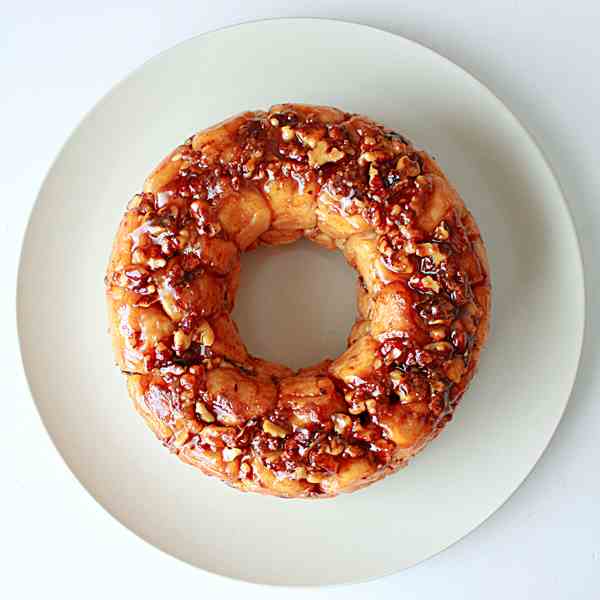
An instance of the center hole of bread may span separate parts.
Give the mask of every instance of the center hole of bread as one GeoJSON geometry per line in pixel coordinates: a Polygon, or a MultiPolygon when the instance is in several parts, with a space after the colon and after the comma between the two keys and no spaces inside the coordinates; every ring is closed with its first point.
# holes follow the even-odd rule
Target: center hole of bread
{"type": "Polygon", "coordinates": [[[356,273],[346,262],[341,253],[326,250],[309,241],[302,240],[289,245],[260,249],[245,253],[241,261],[241,280],[233,316],[239,328],[241,336],[251,354],[296,369],[309,366],[326,358],[337,358],[346,348],[346,340],[356,316],[356,273]]]}

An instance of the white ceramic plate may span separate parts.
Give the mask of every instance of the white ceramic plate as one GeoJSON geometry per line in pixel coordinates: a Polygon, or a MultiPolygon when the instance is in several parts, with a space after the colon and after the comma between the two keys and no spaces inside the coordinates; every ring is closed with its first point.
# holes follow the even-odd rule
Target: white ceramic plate
{"type": "MultiPolygon", "coordinates": [[[[324,584],[367,580],[414,565],[462,538],[502,505],[528,474],[549,442],[567,403],[579,358],[583,321],[583,280],[577,240],[561,191],[537,147],[509,111],[485,87],[455,65],[422,46],[390,34],[359,25],[321,20],[280,20],[246,24],[194,38],[163,53],[140,68],[102,99],[66,143],[43,185],[26,234],[19,277],[18,316],[23,358],[33,396],[49,433],[71,470],[106,510],[146,541],[200,568],[234,578],[273,584],[324,584]],[[153,165],[186,136],[231,114],[288,100],[335,105],[371,116],[400,131],[436,156],[477,218],[489,250],[494,288],[494,310],[491,337],[476,379],[451,424],[407,469],[361,492],[327,501],[292,501],[242,494],[176,461],[155,440],[131,408],[124,381],[113,364],[105,318],[103,276],[112,239],[126,203],[153,165]]],[[[354,316],[354,274],[341,258],[304,242],[287,248],[260,251],[246,257],[236,316],[251,351],[298,367],[340,352],[354,316]]]]}

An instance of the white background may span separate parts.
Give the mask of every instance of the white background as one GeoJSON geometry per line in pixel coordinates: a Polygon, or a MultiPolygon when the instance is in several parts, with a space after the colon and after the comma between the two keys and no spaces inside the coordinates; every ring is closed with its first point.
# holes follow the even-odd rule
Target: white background
{"type": "MultiPolygon", "coordinates": [[[[489,2],[304,0],[302,7],[276,2],[181,2],[174,0],[80,2],[14,2],[3,8],[0,23],[0,155],[2,170],[0,181],[0,239],[5,275],[1,305],[0,365],[2,381],[0,455],[0,566],[2,597],[25,598],[40,595],[95,598],[131,595],[153,598],[182,596],[276,598],[283,591],[232,582],[196,572],[197,587],[191,591],[178,584],[178,575],[189,568],[144,543],[112,519],[83,491],[49,442],[29,396],[18,358],[14,312],[14,287],[20,243],[28,214],[46,170],[68,135],[101,95],[147,58],[195,34],[245,20],[281,16],[317,16],[355,21],[393,31],[429,46],[471,72],[506,102],[539,142],[561,182],[574,217],[585,260],[588,310],[586,336],[578,379],[567,412],[549,448],[527,481],[488,522],[455,546],[423,564],[392,577],[356,586],[308,592],[284,592],[285,597],[354,598],[382,597],[466,599],[475,598],[596,598],[600,596],[600,377],[597,352],[599,325],[591,307],[597,305],[599,272],[594,255],[600,236],[600,169],[598,165],[600,86],[600,5],[590,2],[499,1],[489,2]]],[[[149,499],[140,498],[140,511],[149,499]]]]}

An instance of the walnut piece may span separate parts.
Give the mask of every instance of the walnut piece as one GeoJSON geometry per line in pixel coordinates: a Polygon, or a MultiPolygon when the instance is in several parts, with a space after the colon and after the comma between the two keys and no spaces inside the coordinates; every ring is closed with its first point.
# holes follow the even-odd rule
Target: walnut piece
{"type": "Polygon", "coordinates": [[[276,437],[283,438],[287,436],[287,431],[281,427],[275,424],[271,420],[265,419],[263,423],[263,431],[269,435],[276,437]]]}
{"type": "Polygon", "coordinates": [[[204,402],[198,401],[195,406],[196,413],[204,422],[209,423],[214,423],[215,419],[214,415],[210,412],[204,402]]]}

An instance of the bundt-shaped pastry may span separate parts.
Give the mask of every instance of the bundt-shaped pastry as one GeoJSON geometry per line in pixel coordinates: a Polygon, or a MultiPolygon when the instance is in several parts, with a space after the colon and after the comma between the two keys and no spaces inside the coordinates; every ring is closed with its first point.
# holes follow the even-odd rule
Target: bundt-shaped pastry
{"type": "Polygon", "coordinates": [[[116,237],[106,277],[109,319],[116,360],[125,375],[135,407],[158,438],[182,460],[243,490],[288,497],[324,497],[355,490],[395,471],[439,433],[450,418],[474,371],[487,334],[490,309],[490,282],[485,251],[477,224],[437,164],[402,136],[363,117],[329,107],[287,104],[241,114],[193,136],[167,156],[147,178],[143,191],[130,201],[116,237]],[[290,243],[304,236],[330,249],[339,249],[358,273],[358,318],[349,334],[347,350],[340,357],[297,371],[250,356],[230,316],[239,282],[240,253],[265,245],[290,243]]]}

